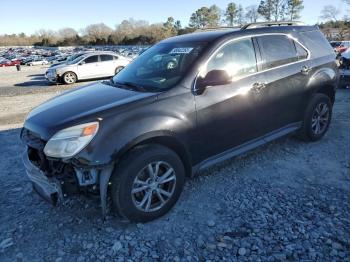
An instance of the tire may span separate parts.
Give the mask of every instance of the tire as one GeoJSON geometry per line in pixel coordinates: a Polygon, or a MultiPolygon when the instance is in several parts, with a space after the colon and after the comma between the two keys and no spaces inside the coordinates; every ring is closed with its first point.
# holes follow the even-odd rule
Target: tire
{"type": "Polygon", "coordinates": [[[118,66],[115,70],[115,75],[116,75],[125,68],[122,66],[119,67],[118,66]]]}
{"type": "Polygon", "coordinates": [[[62,82],[65,84],[72,84],[76,83],[77,79],[77,77],[75,73],[73,72],[67,72],[63,74],[62,78],[62,82]]]}
{"type": "Polygon", "coordinates": [[[182,162],[176,153],[169,149],[163,146],[153,144],[139,147],[132,150],[118,162],[117,167],[113,174],[111,179],[112,185],[111,190],[112,206],[115,212],[120,216],[127,219],[132,222],[145,222],[153,220],[162,216],[168,212],[174,205],[177,201],[182,191],[185,179],[185,170],[182,162]],[[150,169],[155,173],[155,180],[152,180],[150,169]]]}
{"type": "Polygon", "coordinates": [[[311,99],[307,107],[304,117],[302,126],[299,132],[298,136],[305,141],[317,141],[321,139],[325,134],[328,130],[329,126],[331,122],[332,114],[332,103],[329,97],[320,93],[316,93],[311,99]]]}

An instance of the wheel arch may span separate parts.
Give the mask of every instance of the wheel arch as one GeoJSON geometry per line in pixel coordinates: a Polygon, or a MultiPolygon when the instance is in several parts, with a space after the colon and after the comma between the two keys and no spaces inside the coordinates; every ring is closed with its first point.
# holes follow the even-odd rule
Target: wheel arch
{"type": "Polygon", "coordinates": [[[146,145],[151,144],[156,144],[161,145],[170,149],[178,155],[181,160],[183,164],[185,169],[186,175],[188,177],[192,176],[192,163],[189,152],[184,144],[177,138],[167,133],[161,132],[156,132],[158,133],[146,134],[141,136],[135,139],[124,146],[118,153],[115,157],[115,161],[118,162],[118,160],[133,149],[137,147],[146,145]]]}
{"type": "Polygon", "coordinates": [[[321,85],[315,92],[315,93],[319,93],[327,95],[331,100],[332,104],[334,104],[335,100],[335,92],[336,94],[335,87],[333,85],[329,84],[323,84],[325,85],[321,85]]]}

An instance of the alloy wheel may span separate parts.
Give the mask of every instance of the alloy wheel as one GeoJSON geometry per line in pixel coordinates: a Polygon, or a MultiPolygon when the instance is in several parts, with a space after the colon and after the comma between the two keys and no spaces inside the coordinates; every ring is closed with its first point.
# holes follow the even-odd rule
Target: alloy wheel
{"type": "Polygon", "coordinates": [[[131,193],[133,202],[136,208],[144,212],[153,212],[158,210],[162,208],[171,198],[174,193],[176,184],[176,175],[174,169],[167,163],[163,161],[158,161],[150,163],[141,170],[136,177],[133,183],[132,189],[131,193]]]}
{"type": "Polygon", "coordinates": [[[73,73],[69,73],[65,74],[64,78],[66,83],[73,84],[75,81],[75,77],[73,73]]]}
{"type": "Polygon", "coordinates": [[[312,131],[315,135],[318,135],[323,133],[327,129],[329,122],[330,117],[330,113],[329,106],[325,103],[319,103],[316,107],[312,115],[311,125],[312,131]]]}

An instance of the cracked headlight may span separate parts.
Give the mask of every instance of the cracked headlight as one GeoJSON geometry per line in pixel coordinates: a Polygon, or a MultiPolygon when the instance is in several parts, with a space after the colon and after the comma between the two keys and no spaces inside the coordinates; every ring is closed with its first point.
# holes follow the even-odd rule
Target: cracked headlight
{"type": "Polygon", "coordinates": [[[99,124],[98,122],[93,122],[79,125],[64,129],[56,133],[47,143],[44,149],[44,152],[46,156],[58,158],[67,158],[72,157],[78,153],[90,143],[90,142],[97,133],[98,132],[99,124]]]}

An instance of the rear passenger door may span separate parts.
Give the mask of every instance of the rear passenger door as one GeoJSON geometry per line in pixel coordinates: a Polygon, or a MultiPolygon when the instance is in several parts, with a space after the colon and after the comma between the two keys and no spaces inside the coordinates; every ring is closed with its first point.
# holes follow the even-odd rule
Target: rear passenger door
{"type": "Polygon", "coordinates": [[[260,116],[257,120],[258,133],[262,135],[281,128],[292,128],[293,124],[301,121],[303,109],[303,97],[306,93],[306,86],[309,79],[308,76],[311,70],[308,59],[309,55],[308,51],[300,44],[290,37],[286,35],[273,34],[275,35],[264,35],[255,38],[258,44],[261,56],[260,67],[261,73],[265,79],[264,85],[259,89],[258,97],[260,102],[258,103],[260,116]]]}
{"type": "Polygon", "coordinates": [[[115,74],[115,70],[116,66],[114,65],[115,63],[114,56],[112,55],[106,54],[102,54],[104,55],[100,55],[99,74],[99,76],[103,77],[112,76],[115,74]]]}

